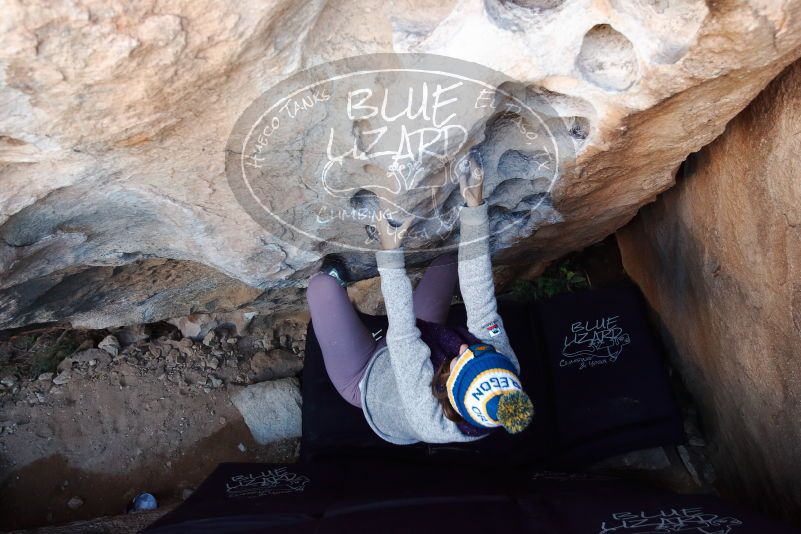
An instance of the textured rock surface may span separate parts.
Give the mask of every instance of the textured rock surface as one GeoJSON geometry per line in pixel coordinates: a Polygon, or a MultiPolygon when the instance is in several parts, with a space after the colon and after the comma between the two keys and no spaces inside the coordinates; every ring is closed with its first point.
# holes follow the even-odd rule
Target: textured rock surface
{"type": "Polygon", "coordinates": [[[263,445],[291,438],[301,437],[301,410],[302,402],[299,384],[297,378],[284,378],[276,380],[251,385],[231,395],[231,400],[242,415],[256,442],[263,445]]]}
{"type": "Polygon", "coordinates": [[[798,520],[801,507],[801,453],[797,445],[801,439],[801,366],[798,359],[801,340],[801,189],[798,161],[801,144],[798,125],[801,121],[801,64],[795,63],[728,126],[724,135],[691,159],[678,186],[641,211],[637,219],[618,233],[626,269],[638,282],[658,314],[686,382],[701,407],[719,481],[730,492],[773,511],[780,511],[798,520]]]}
{"type": "Polygon", "coordinates": [[[291,279],[302,280],[319,259],[319,253],[277,239],[251,220],[237,204],[225,180],[223,152],[228,134],[240,113],[267,88],[304,67],[362,53],[408,51],[443,54],[494,67],[547,98],[575,135],[579,155],[551,190],[551,204],[559,216],[499,255],[498,261],[538,268],[553,258],[602,238],[626,222],[637,208],[673,184],[672,173],[687,154],[710,142],[780,69],[797,56],[801,36],[798,0],[752,1],[723,0],[707,6],[703,1],[662,2],[551,0],[534,2],[405,0],[390,3],[378,0],[227,2],[221,0],[142,2],[91,0],[83,3],[6,1],[0,26],[0,297],[0,327],[63,320],[96,328],[241,307],[298,307],[304,304],[291,279]]]}

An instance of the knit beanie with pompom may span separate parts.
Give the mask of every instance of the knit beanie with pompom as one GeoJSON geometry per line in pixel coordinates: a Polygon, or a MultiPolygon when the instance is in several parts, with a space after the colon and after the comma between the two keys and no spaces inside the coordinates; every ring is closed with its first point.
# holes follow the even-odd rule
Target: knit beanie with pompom
{"type": "Polygon", "coordinates": [[[509,358],[495,351],[492,345],[482,343],[472,345],[458,357],[446,385],[451,404],[468,423],[480,428],[492,428],[501,426],[511,433],[518,433],[525,429],[530,423],[534,413],[533,405],[528,395],[524,392],[515,367],[509,358]]]}

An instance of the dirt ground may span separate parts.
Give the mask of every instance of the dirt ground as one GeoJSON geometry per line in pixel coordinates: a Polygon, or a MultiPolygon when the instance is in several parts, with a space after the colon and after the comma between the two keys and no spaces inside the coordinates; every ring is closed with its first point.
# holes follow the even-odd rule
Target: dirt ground
{"type": "MultiPolygon", "coordinates": [[[[117,354],[96,348],[111,333],[107,331],[54,331],[16,335],[0,343],[0,530],[10,530],[124,513],[135,495],[144,491],[155,494],[161,505],[179,501],[203,480],[220,461],[292,462],[297,456],[297,439],[259,447],[229,397],[232,393],[250,383],[297,374],[302,367],[306,318],[294,317],[272,321],[256,319],[248,336],[235,336],[223,328],[201,342],[183,337],[177,329],[165,324],[148,326],[150,336],[121,347],[117,354]]],[[[131,333],[117,332],[120,339],[131,333]]]]}

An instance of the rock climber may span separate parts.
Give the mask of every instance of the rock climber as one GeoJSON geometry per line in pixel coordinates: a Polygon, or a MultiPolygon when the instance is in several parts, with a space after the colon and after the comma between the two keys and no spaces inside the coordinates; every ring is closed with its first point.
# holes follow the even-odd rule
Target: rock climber
{"type": "Polygon", "coordinates": [[[378,436],[393,444],[464,442],[480,439],[500,427],[513,434],[528,427],[533,414],[533,406],[519,379],[520,366],[497,310],[489,249],[488,205],[483,200],[484,175],[477,151],[471,150],[467,163],[459,174],[460,189],[465,203],[460,212],[461,232],[457,263],[452,256],[440,256],[428,267],[414,292],[405,270],[405,260],[401,241],[412,219],[397,225],[381,217],[375,227],[381,246],[376,258],[388,319],[387,337],[377,342],[358,316],[347,296],[345,271],[341,263],[327,262],[309,281],[307,296],[314,330],[321,348],[326,369],[333,384],[346,401],[362,410],[368,423],[378,436]],[[457,280],[467,312],[467,325],[459,327],[446,326],[446,322],[457,280]]]}

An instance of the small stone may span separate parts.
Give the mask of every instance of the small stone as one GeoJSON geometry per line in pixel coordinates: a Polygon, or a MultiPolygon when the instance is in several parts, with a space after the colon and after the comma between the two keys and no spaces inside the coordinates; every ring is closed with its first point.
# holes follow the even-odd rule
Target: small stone
{"type": "Polygon", "coordinates": [[[218,328],[216,332],[217,338],[220,343],[226,343],[228,338],[232,336],[226,328],[218,328]]]}
{"type": "Polygon", "coordinates": [[[53,380],[53,384],[58,385],[62,385],[66,384],[69,380],[71,375],[71,370],[62,370],[53,380]]]}
{"type": "Polygon", "coordinates": [[[244,388],[231,395],[231,400],[243,417],[255,441],[260,444],[267,444],[290,438],[300,437],[301,433],[302,420],[301,409],[302,401],[299,382],[297,378],[286,378],[252,385],[244,388]]]}
{"type": "Polygon", "coordinates": [[[122,345],[131,345],[131,344],[146,340],[149,338],[149,326],[144,324],[140,324],[122,328],[115,331],[114,334],[122,345]]]}
{"type": "Polygon", "coordinates": [[[222,386],[222,380],[218,378],[214,377],[210,377],[210,381],[211,385],[212,388],[216,389],[222,386]]]}
{"type": "Polygon", "coordinates": [[[117,338],[113,335],[108,335],[98,344],[98,348],[105,351],[113,357],[118,356],[121,347],[119,342],[117,338]]]}
{"type": "Polygon", "coordinates": [[[37,379],[39,381],[49,381],[53,379],[54,373],[52,372],[47,372],[40,374],[37,379]]]}
{"type": "Polygon", "coordinates": [[[67,503],[67,507],[72,510],[76,510],[82,507],[84,503],[84,502],[81,498],[77,496],[72,496],[67,503]]]}
{"type": "Polygon", "coordinates": [[[220,363],[218,359],[216,358],[212,358],[207,362],[207,366],[212,369],[216,369],[218,368],[220,363]]]}
{"type": "Polygon", "coordinates": [[[226,343],[230,345],[234,345],[237,344],[238,340],[234,337],[231,337],[226,340],[226,343]]]}
{"type": "Polygon", "coordinates": [[[111,363],[112,357],[109,352],[98,348],[94,349],[94,348],[77,352],[70,357],[63,360],[58,366],[58,371],[69,371],[75,366],[80,367],[92,365],[92,360],[96,360],[94,365],[101,365],[105,366],[111,363]]]}
{"type": "Polygon", "coordinates": [[[215,331],[211,330],[204,336],[204,337],[202,341],[203,345],[207,346],[211,346],[211,344],[215,341],[216,337],[215,331]]]}
{"type": "Polygon", "coordinates": [[[8,375],[0,379],[0,383],[5,386],[10,388],[14,386],[16,384],[17,380],[18,379],[14,376],[12,375],[8,375]]]}
{"type": "Polygon", "coordinates": [[[41,404],[43,404],[45,401],[45,396],[40,392],[36,392],[35,394],[37,401],[41,404]]]}
{"type": "Polygon", "coordinates": [[[242,443],[240,442],[238,445],[238,450],[239,448],[240,452],[245,453],[247,450],[246,446],[242,443]]]}

